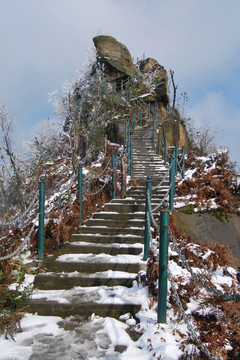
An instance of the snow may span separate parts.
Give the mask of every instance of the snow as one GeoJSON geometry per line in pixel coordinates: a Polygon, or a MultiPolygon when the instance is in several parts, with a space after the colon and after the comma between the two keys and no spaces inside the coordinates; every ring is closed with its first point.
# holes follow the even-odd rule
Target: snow
{"type": "Polygon", "coordinates": [[[60,255],[56,260],[56,261],[67,262],[79,262],[79,263],[83,262],[94,263],[92,262],[109,263],[116,263],[131,264],[139,263],[146,264],[146,262],[142,260],[142,256],[140,255],[123,255],[119,254],[115,256],[103,253],[101,254],[72,254],[68,254],[60,255]]]}
{"type": "MultiPolygon", "coordinates": [[[[128,272],[120,271],[106,270],[108,271],[97,272],[88,274],[84,274],[84,276],[91,278],[96,278],[94,277],[101,278],[130,278],[135,279],[136,277],[136,273],[132,273],[128,272]]],[[[68,273],[64,272],[60,273],[57,273],[61,276],[66,276],[70,278],[73,277],[79,277],[83,276],[83,274],[77,271],[73,271],[75,272],[68,273]]],[[[42,273],[41,277],[42,276],[54,275],[56,273],[50,272],[46,273],[42,273]]]]}
{"type": "MultiPolygon", "coordinates": [[[[14,334],[15,341],[0,336],[0,359],[5,360],[53,360],[86,359],[93,360],[97,359],[146,360],[156,358],[170,360],[177,360],[183,353],[182,342],[188,340],[188,332],[186,324],[181,319],[168,300],[167,319],[167,324],[157,324],[157,304],[151,302],[147,287],[139,285],[133,280],[133,286],[129,288],[122,286],[75,287],[69,290],[33,290],[32,299],[43,299],[61,304],[69,304],[74,301],[93,302],[104,304],[124,304],[133,303],[141,305],[141,310],[132,318],[130,313],[123,314],[118,320],[110,317],[103,318],[94,314],[87,320],[76,317],[64,318],[48,316],[48,317],[26,313],[21,323],[22,331],[14,334]]],[[[70,254],[60,255],[56,261],[71,262],[107,263],[140,264],[145,270],[146,262],[142,260],[142,255],[120,255],[114,256],[102,253],[97,255],[89,254],[70,254]]],[[[236,270],[229,266],[225,268],[219,266],[215,271],[193,267],[192,271],[197,274],[207,275],[215,287],[224,292],[226,288],[236,288],[236,270]]],[[[175,285],[178,290],[184,285],[192,282],[191,274],[182,266],[181,262],[176,260],[178,255],[173,249],[169,248],[169,254],[173,260],[169,260],[169,268],[175,280],[175,285]]],[[[201,288],[199,297],[190,296],[189,302],[185,303],[187,314],[194,328],[195,324],[191,317],[192,311],[204,315],[210,314],[219,310],[211,305],[203,304],[202,299],[207,291],[201,288]]],[[[98,272],[83,276],[107,278],[136,278],[136,273],[129,273],[122,271],[107,270],[102,272],[98,272]]],[[[194,255],[201,258],[204,262],[213,254],[213,250],[205,249],[196,244],[187,244],[186,248],[194,255]]],[[[175,209],[193,203],[190,199],[195,195],[189,195],[182,198],[175,198],[175,209]]],[[[98,244],[103,247],[126,248],[144,247],[141,243],[129,244],[98,244]]],[[[32,285],[34,279],[34,275],[26,275],[21,288],[32,285]]],[[[60,273],[59,276],[74,277],[81,276],[80,272],[75,271],[71,273],[60,273]]],[[[71,245],[92,246],[89,241],[74,241],[71,245]]],[[[186,179],[193,179],[196,169],[186,171],[186,179]]],[[[81,238],[102,237],[102,234],[81,234],[81,238]]],[[[208,205],[213,209],[217,208],[216,199],[211,199],[208,205]]],[[[198,351],[193,345],[189,344],[184,349],[190,353],[194,350],[198,351]]],[[[139,238],[138,235],[123,234],[116,237],[139,238]]],[[[205,166],[204,170],[209,171],[215,168],[215,162],[209,167],[205,166]]],[[[226,340],[225,349],[232,349],[230,343],[226,340]]],[[[24,265],[29,261],[27,256],[23,256],[24,265]]],[[[104,226],[92,226],[91,228],[107,228],[104,226]]],[[[11,284],[10,289],[16,288],[17,284],[11,284]]],[[[105,212],[105,214],[118,214],[118,212],[105,212]]],[[[207,162],[209,158],[202,158],[202,162],[207,162]]],[[[51,206],[52,197],[46,204],[51,206]]],[[[204,206],[200,208],[193,211],[203,210],[204,206]]],[[[107,238],[115,235],[103,235],[107,238]]],[[[137,227],[132,227],[128,229],[140,229],[137,227]]],[[[144,214],[144,212],[136,212],[136,214],[144,214]]],[[[170,284],[168,280],[168,289],[170,290],[170,284]]],[[[95,168],[100,165],[97,161],[95,168]]],[[[82,171],[88,173],[87,168],[82,171]]],[[[132,196],[125,199],[132,200],[132,196]]],[[[166,189],[163,185],[160,190],[166,189]]],[[[119,202],[118,206],[124,205],[119,202]]],[[[184,288],[181,293],[185,294],[184,288]]],[[[65,186],[70,183],[70,179],[65,186]]],[[[154,239],[156,248],[157,243],[154,239]]],[[[61,194],[57,193],[55,197],[61,194]]]]}
{"type": "MultiPolygon", "coordinates": [[[[143,244],[141,243],[130,244],[118,243],[105,244],[105,243],[100,244],[99,242],[98,247],[111,248],[143,248],[143,244]]],[[[79,246],[79,245],[88,247],[94,245],[90,242],[86,242],[81,241],[77,242],[71,242],[71,245],[74,246],[79,246]]]]}

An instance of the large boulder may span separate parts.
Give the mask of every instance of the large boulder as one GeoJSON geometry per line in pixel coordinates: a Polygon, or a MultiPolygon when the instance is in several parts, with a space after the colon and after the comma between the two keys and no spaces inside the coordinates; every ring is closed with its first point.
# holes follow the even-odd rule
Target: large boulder
{"type": "Polygon", "coordinates": [[[175,146],[177,143],[180,149],[184,145],[186,152],[188,148],[188,137],[187,132],[185,127],[182,123],[180,119],[180,115],[176,109],[171,109],[170,112],[168,120],[166,120],[162,123],[161,128],[161,134],[162,138],[166,137],[167,141],[167,146],[175,146]]]}
{"type": "Polygon", "coordinates": [[[114,81],[126,77],[133,77],[134,70],[134,66],[133,64],[131,55],[127,47],[119,42],[114,38],[110,36],[101,35],[93,38],[93,41],[96,48],[98,55],[97,55],[99,63],[105,64],[104,72],[107,81],[114,81]]]}
{"type": "Polygon", "coordinates": [[[184,146],[187,151],[188,146],[188,142],[187,133],[185,128],[179,120],[175,119],[170,119],[168,120],[163,122],[161,129],[162,129],[162,138],[166,137],[167,141],[167,146],[175,146],[175,144],[178,144],[179,148],[183,146],[184,146]]]}
{"type": "Polygon", "coordinates": [[[168,77],[167,72],[164,67],[159,64],[155,59],[151,58],[147,58],[147,59],[141,62],[140,65],[140,71],[145,74],[150,73],[152,73],[154,80],[154,86],[155,84],[154,90],[156,98],[156,100],[166,106],[169,104],[169,96],[168,77]]]}

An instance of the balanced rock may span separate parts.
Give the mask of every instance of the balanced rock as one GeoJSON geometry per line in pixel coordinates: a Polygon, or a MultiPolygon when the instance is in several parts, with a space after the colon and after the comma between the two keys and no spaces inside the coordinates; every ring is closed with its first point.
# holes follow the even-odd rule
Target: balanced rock
{"type": "Polygon", "coordinates": [[[119,42],[114,38],[110,36],[101,35],[93,38],[93,41],[97,51],[98,55],[98,61],[103,64],[105,64],[104,73],[107,81],[114,81],[126,77],[133,77],[134,70],[134,66],[133,64],[131,55],[129,51],[126,46],[119,42]]]}

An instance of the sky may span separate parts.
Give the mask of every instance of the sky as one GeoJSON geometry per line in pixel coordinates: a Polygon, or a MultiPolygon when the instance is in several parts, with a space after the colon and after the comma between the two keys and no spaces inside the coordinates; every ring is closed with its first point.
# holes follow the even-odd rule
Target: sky
{"type": "Polygon", "coordinates": [[[18,145],[37,131],[38,125],[44,118],[55,116],[52,104],[48,102],[50,92],[61,89],[62,83],[71,78],[83,68],[89,48],[93,46],[92,38],[99,33],[113,36],[127,46],[133,57],[153,57],[168,71],[173,68],[175,75],[175,82],[178,86],[177,96],[186,91],[189,99],[186,110],[189,117],[193,118],[196,124],[208,123],[216,135],[217,145],[230,148],[230,159],[239,163],[238,156],[240,148],[239,136],[240,128],[240,26],[239,18],[240,10],[240,0],[61,0],[0,0],[0,103],[8,107],[15,117],[14,128],[18,145]]]}

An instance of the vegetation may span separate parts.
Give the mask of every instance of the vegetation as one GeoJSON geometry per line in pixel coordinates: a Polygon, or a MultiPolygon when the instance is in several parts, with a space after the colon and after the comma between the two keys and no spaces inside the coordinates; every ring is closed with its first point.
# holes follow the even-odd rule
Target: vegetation
{"type": "Polygon", "coordinates": [[[4,333],[6,340],[10,336],[14,341],[14,332],[20,330],[21,330],[20,322],[23,312],[27,310],[26,308],[21,308],[21,302],[27,299],[31,292],[31,285],[24,286],[25,275],[30,273],[30,269],[23,262],[21,258],[17,260],[10,260],[0,261],[0,329],[0,334],[4,333]]]}
{"type": "Polygon", "coordinates": [[[226,219],[227,221],[229,212],[237,213],[239,205],[239,194],[238,175],[235,169],[235,165],[229,159],[227,149],[216,152],[206,158],[198,157],[192,154],[189,155],[186,161],[186,165],[192,172],[191,178],[186,178],[181,184],[176,186],[176,193],[179,197],[184,199],[187,195],[187,202],[190,203],[186,212],[191,213],[194,208],[199,208],[200,211],[211,211],[220,221],[226,219]]]}

